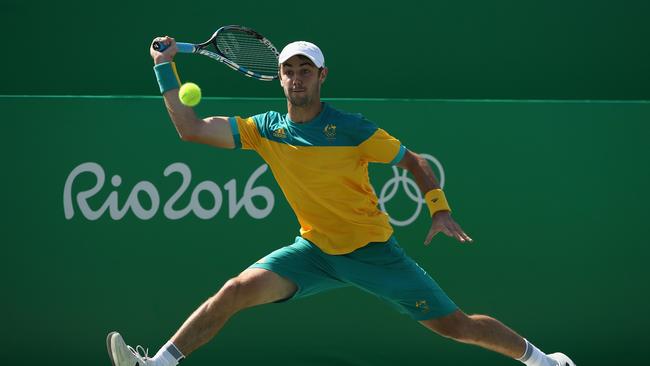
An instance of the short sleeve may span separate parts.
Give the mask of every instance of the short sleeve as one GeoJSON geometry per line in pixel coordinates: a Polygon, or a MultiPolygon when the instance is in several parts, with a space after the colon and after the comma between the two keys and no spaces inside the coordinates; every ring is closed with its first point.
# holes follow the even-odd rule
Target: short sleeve
{"type": "Polygon", "coordinates": [[[235,144],[235,148],[239,148],[247,150],[257,150],[261,137],[255,121],[253,117],[243,118],[238,116],[234,117],[230,117],[229,121],[235,144]]]}
{"type": "Polygon", "coordinates": [[[363,159],[369,162],[376,162],[390,164],[396,164],[401,160],[405,153],[406,149],[399,140],[387,133],[385,130],[378,128],[371,136],[359,145],[362,159],[363,159]]]}

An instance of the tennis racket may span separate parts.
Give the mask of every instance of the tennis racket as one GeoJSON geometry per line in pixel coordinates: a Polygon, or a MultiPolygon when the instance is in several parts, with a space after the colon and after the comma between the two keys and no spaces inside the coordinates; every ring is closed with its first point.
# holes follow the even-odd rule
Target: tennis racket
{"type": "MultiPolygon", "coordinates": [[[[249,28],[237,25],[228,25],[220,28],[206,41],[200,44],[184,43],[176,42],[179,53],[195,53],[207,56],[225,64],[231,68],[242,73],[246,76],[265,81],[271,81],[278,78],[278,52],[275,46],[267,39],[257,32],[249,28]]],[[[161,52],[168,47],[162,43],[156,41],[153,45],[153,49],[161,52]]]]}

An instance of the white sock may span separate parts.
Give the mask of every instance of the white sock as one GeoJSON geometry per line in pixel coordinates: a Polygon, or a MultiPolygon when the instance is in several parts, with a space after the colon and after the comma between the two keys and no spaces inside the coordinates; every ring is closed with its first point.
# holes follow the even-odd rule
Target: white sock
{"type": "Polygon", "coordinates": [[[527,340],[525,338],[526,345],[526,349],[522,357],[516,359],[528,366],[557,366],[557,362],[549,357],[544,353],[527,340]]]}
{"type": "Polygon", "coordinates": [[[183,358],[184,360],[184,355],[180,351],[170,340],[156,353],[154,357],[148,360],[147,365],[156,366],[176,366],[183,358]]]}

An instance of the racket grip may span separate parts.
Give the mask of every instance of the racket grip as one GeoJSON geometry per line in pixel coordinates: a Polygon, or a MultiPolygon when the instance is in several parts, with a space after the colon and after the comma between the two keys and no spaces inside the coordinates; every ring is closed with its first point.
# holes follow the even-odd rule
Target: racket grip
{"type": "MultiPolygon", "coordinates": [[[[194,44],[188,43],[177,42],[176,44],[177,46],[178,52],[183,53],[193,53],[195,49],[194,44]]],[[[159,42],[154,42],[153,46],[154,50],[156,50],[160,52],[162,52],[168,47],[164,44],[159,42]]]]}

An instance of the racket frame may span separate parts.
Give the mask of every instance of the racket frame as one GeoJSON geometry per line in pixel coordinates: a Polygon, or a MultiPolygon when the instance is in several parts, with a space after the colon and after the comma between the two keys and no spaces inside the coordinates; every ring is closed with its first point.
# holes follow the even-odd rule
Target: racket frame
{"type": "MultiPolygon", "coordinates": [[[[256,38],[267,47],[278,57],[279,53],[274,45],[266,38],[257,32],[249,28],[238,25],[229,25],[218,28],[207,41],[197,44],[177,42],[178,52],[185,53],[194,53],[203,55],[211,58],[223,63],[234,70],[240,72],[249,77],[264,81],[272,81],[278,79],[278,75],[263,75],[250,70],[240,65],[226,57],[218,48],[216,40],[220,33],[227,30],[233,30],[242,31],[256,38]],[[210,45],[214,45],[214,51],[205,49],[210,45]]],[[[154,48],[161,52],[166,48],[162,43],[155,43],[154,48]]]]}

